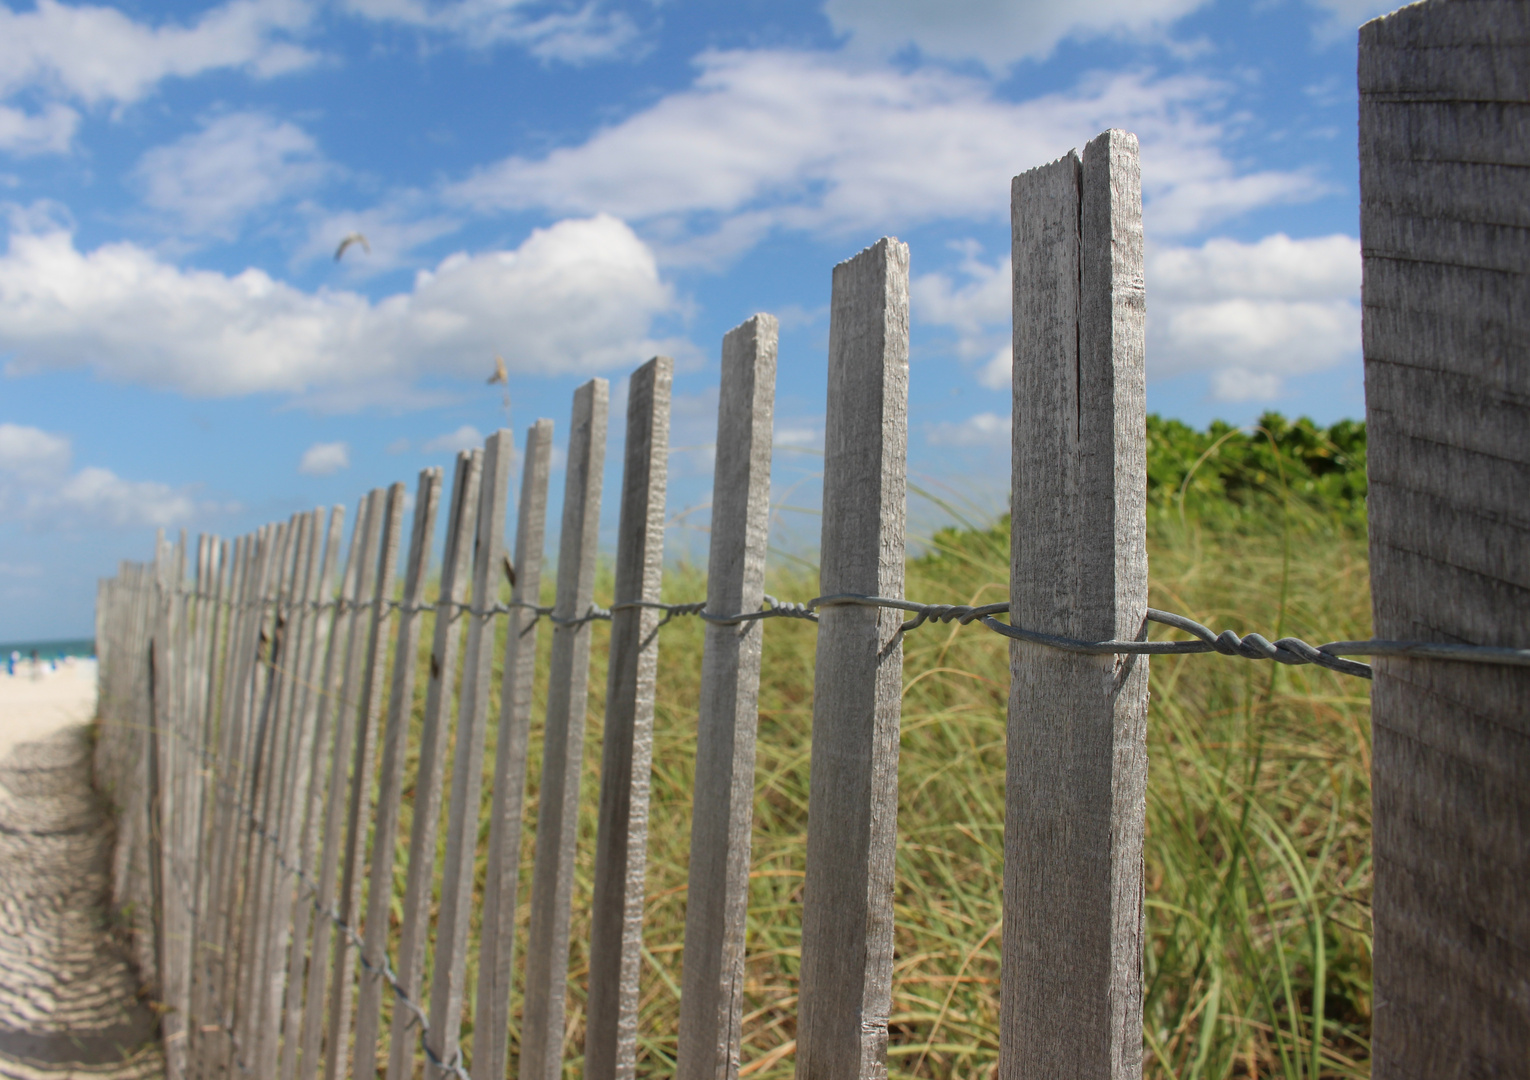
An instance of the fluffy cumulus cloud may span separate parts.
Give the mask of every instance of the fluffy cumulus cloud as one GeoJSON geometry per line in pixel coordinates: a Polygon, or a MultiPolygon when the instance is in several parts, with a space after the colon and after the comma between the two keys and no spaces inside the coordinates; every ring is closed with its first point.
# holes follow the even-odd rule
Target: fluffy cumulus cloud
{"type": "Polygon", "coordinates": [[[1091,77],[1070,91],[1014,102],[995,97],[991,83],[932,68],[904,71],[883,65],[851,66],[833,54],[759,50],[704,53],[695,84],[575,144],[538,157],[511,156],[451,187],[447,196],[480,211],[539,208],[558,213],[609,213],[644,224],[673,257],[715,257],[739,251],[773,229],[894,229],[935,219],[1000,217],[1007,212],[1009,180],[1017,172],[1055,158],[1113,124],[1135,131],[1142,141],[1149,224],[1156,236],[1195,230],[1258,205],[1315,197],[1323,188],[1305,173],[1282,171],[1240,172],[1223,151],[1227,127],[1218,117],[1227,89],[1213,80],[1190,76],[1159,78],[1139,72],[1091,77]]]}
{"type": "Polygon", "coordinates": [[[470,425],[463,425],[454,431],[448,432],[424,442],[421,449],[428,454],[453,454],[483,446],[484,436],[477,428],[470,425]]]}
{"type": "Polygon", "coordinates": [[[976,59],[997,68],[1018,60],[1046,57],[1062,39],[1112,34],[1138,34],[1160,28],[1203,5],[1207,0],[1074,0],[1068,4],[1048,0],[827,0],[824,10],[836,30],[849,34],[854,44],[894,53],[912,45],[927,56],[956,60],[976,59]]]}
{"type": "Polygon", "coordinates": [[[1150,253],[1146,266],[1150,372],[1162,376],[1202,370],[1210,374],[1213,397],[1221,401],[1268,400],[1279,396],[1284,378],[1324,370],[1360,356],[1360,254],[1358,239],[1341,235],[1298,240],[1277,233],[1250,244],[1219,237],[1197,247],[1162,248],[1150,253]]]}
{"type": "Polygon", "coordinates": [[[309,65],[316,57],[292,38],[311,21],[312,11],[306,0],[232,0],[207,11],[189,25],[169,22],[156,25],[136,21],[116,7],[40,0],[29,11],[0,6],[0,101],[24,93],[51,99],[32,114],[7,106],[0,107],[0,148],[17,153],[66,150],[80,117],[72,105],[126,104],[141,99],[166,77],[188,77],[216,69],[241,69],[257,76],[271,76],[309,65]]]}
{"type": "Polygon", "coordinates": [[[239,112],[215,118],[200,130],[169,145],[153,148],[144,154],[134,172],[147,205],[175,219],[184,231],[231,238],[242,220],[253,211],[310,188],[323,179],[327,171],[312,137],[293,124],[258,112],[239,112]]]}
{"type": "Polygon", "coordinates": [[[132,243],[109,244],[88,252],[77,249],[69,232],[56,228],[14,231],[0,263],[0,346],[11,374],[86,366],[105,379],[171,389],[198,396],[227,396],[263,392],[302,396],[311,404],[342,409],[382,401],[406,405],[424,400],[409,389],[423,375],[483,375],[500,353],[512,372],[543,374],[611,369],[675,346],[650,338],[651,323],[675,305],[669,288],[660,278],[653,254],[624,223],[601,214],[535,231],[516,250],[453,255],[417,276],[412,289],[375,302],[350,291],[303,292],[255,268],[236,275],[178,268],[132,243]]]}
{"type": "MultiPolygon", "coordinates": [[[[1340,235],[1302,240],[1275,233],[1251,244],[1219,237],[1199,245],[1152,248],[1146,264],[1149,375],[1167,377],[1198,371],[1208,373],[1212,398],[1223,401],[1272,400],[1281,394],[1285,377],[1321,371],[1358,357],[1360,349],[1360,253],[1357,239],[1340,235]]],[[[953,271],[916,276],[911,285],[911,309],[916,320],[952,331],[955,355],[973,365],[978,382],[994,390],[1009,387],[1012,378],[1010,270],[1009,259],[986,261],[971,247],[953,271]]],[[[932,429],[931,441],[955,442],[958,432],[932,429]]]]}
{"type": "Polygon", "coordinates": [[[308,448],[301,457],[298,467],[299,473],[317,476],[327,476],[348,468],[350,464],[349,446],[343,442],[315,443],[308,448]]]}
{"type": "Polygon", "coordinates": [[[102,467],[87,467],[71,472],[72,445],[66,437],[24,425],[0,422],[0,513],[36,528],[170,526],[185,522],[200,512],[214,509],[197,502],[190,491],[151,481],[129,481],[102,467]]]}
{"type": "Polygon", "coordinates": [[[578,2],[535,0],[448,0],[434,4],[425,0],[346,0],[344,7],[355,15],[454,36],[477,48],[500,43],[516,44],[542,60],[578,64],[630,54],[639,44],[639,30],[628,14],[593,0],[578,2]]]}
{"type": "Polygon", "coordinates": [[[943,421],[928,425],[926,436],[928,443],[935,446],[966,447],[986,447],[1007,454],[1009,450],[1009,440],[1011,425],[1010,417],[992,412],[981,412],[962,421],[954,422],[943,421]]]}

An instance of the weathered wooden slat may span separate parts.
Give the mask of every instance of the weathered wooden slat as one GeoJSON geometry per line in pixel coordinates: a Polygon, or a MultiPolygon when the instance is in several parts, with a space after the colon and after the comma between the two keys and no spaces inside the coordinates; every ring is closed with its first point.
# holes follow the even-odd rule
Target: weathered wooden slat
{"type": "MultiPolygon", "coordinates": [[[[1018,176],[1013,185],[1014,348],[1011,597],[1013,623],[1057,635],[1096,640],[1146,634],[1144,315],[1140,179],[1135,136],[1110,130],[1059,161],[1018,176]]],[[[1145,820],[1147,667],[1146,657],[1084,656],[1013,641],[1008,738],[1000,1073],[1003,1078],[1140,1077],[1142,1062],[1142,839],[1145,820]]]]}
{"type": "MultiPolygon", "coordinates": [[[[899,611],[839,605],[821,609],[816,659],[796,1073],[801,1080],[885,1077],[893,951],[893,897],[902,653],[899,611]]],[[[904,579],[908,373],[908,248],[887,238],[834,268],[831,305],[820,577],[820,594],[870,594],[901,598],[904,579]]]]}
{"type": "MultiPolygon", "coordinates": [[[[404,484],[395,482],[387,491],[380,555],[370,598],[365,666],[358,709],[360,725],[353,754],[338,904],[339,915],[347,927],[355,928],[360,910],[363,851],[369,824],[378,721],[386,663],[386,641],[393,627],[393,597],[405,497],[404,484]]],[[[350,1034],[352,994],[357,958],[350,938],[337,932],[330,968],[332,972],[325,1051],[325,1077],[335,1080],[343,1069],[350,1034]]],[[[318,1045],[308,1046],[309,1030],[305,1025],[305,1062],[317,1058],[318,1045]]],[[[318,993],[322,985],[310,977],[310,996],[318,993]]],[[[308,1014],[317,1018],[317,1009],[309,1003],[308,1014]]]]}
{"type": "MultiPolygon", "coordinates": [[[[735,625],[707,624],[702,664],[676,1075],[679,1080],[736,1080],[739,1064],[759,684],[764,622],[754,621],[735,625]]],[[[707,613],[719,617],[760,609],[762,604],[769,528],[769,498],[778,325],[774,317],[760,313],[731,331],[723,338],[708,572],[707,613]]]]}
{"type": "Polygon", "coordinates": [[[637,1021],[652,754],[652,734],[660,613],[654,608],[623,606],[659,602],[662,582],[672,359],[660,356],[639,367],[629,380],[623,477],[618,530],[591,920],[591,954],[587,1007],[584,1074],[588,1080],[611,1080],[635,1076],[637,1021]]]}
{"type": "Polygon", "coordinates": [[[284,712],[288,675],[291,613],[300,570],[299,555],[302,539],[302,517],[296,514],[281,529],[278,553],[279,576],[276,581],[260,685],[259,719],[256,734],[252,799],[250,803],[258,829],[250,833],[250,855],[242,906],[238,993],[236,999],[236,1068],[255,1071],[261,1057],[265,996],[262,992],[266,933],[269,921],[275,850],[271,839],[278,827],[278,779],[281,773],[287,731],[284,712]]]}
{"type": "MultiPolygon", "coordinates": [[[[1431,1],[1412,5],[1361,27],[1359,50],[1359,147],[1372,600],[1376,638],[1530,648],[1530,143],[1530,8],[1514,0],[1431,1]]],[[[1378,1079],[1524,1075],[1530,1060],[1530,907],[1524,900],[1530,857],[1530,670],[1430,660],[1378,657],[1372,690],[1374,909],[1373,1075],[1378,1079]]]]}
{"type": "MultiPolygon", "coordinates": [[[[344,595],[344,662],[339,681],[326,684],[322,691],[332,699],[333,741],[326,755],[328,773],[316,770],[316,793],[322,791],[324,810],[314,902],[325,912],[332,911],[336,903],[344,837],[343,828],[355,748],[366,720],[359,714],[371,622],[380,613],[373,602],[388,493],[381,488],[370,491],[359,508],[354,548],[357,552],[350,595],[344,595]]],[[[334,926],[328,917],[311,918],[303,1024],[288,1036],[300,1040],[299,1076],[309,1080],[317,1074],[325,983],[334,926]]]]}
{"type": "MultiPolygon", "coordinates": [[[[502,573],[504,523],[507,507],[507,489],[513,446],[510,430],[499,430],[489,436],[484,449],[472,570],[472,610],[465,613],[467,624],[445,852],[432,977],[428,1044],[438,1062],[454,1062],[458,1055],[486,735],[494,638],[494,606],[502,573]]],[[[427,1080],[450,1073],[427,1064],[427,1080]]]]}
{"type": "Polygon", "coordinates": [[[276,1066],[281,1032],[281,1007],[285,985],[285,958],[297,885],[288,869],[296,860],[303,820],[298,808],[299,791],[306,792],[313,728],[304,714],[303,704],[316,669],[315,629],[320,621],[317,605],[324,554],[323,510],[315,510],[301,516],[297,561],[300,566],[288,615],[281,665],[284,685],[278,723],[283,731],[279,769],[272,774],[276,785],[274,815],[276,843],[269,855],[270,882],[263,901],[266,911],[262,950],[258,957],[261,1018],[255,1060],[262,1075],[271,1075],[276,1066]]]}
{"type": "Polygon", "coordinates": [[[312,729],[303,716],[302,701],[314,670],[313,628],[322,552],[322,510],[300,515],[291,595],[286,610],[279,660],[281,687],[273,722],[277,733],[267,830],[275,839],[266,845],[265,881],[259,901],[263,916],[255,958],[257,999],[250,1006],[258,1011],[255,1041],[249,1055],[259,1075],[274,1075],[277,1066],[281,1032],[281,1009],[285,985],[285,957],[296,885],[288,868],[295,860],[303,820],[295,802],[299,778],[307,769],[312,729]]]}
{"type": "Polygon", "coordinates": [[[381,1004],[386,985],[381,975],[386,951],[389,905],[392,895],[394,857],[402,799],[403,776],[409,721],[413,707],[415,674],[432,540],[442,484],[441,469],[429,468],[419,474],[395,648],[387,717],[384,727],[364,934],[364,955],[368,964],[363,966],[357,1000],[353,1075],[359,1080],[374,1080],[381,1004]]]}
{"type": "MultiPolygon", "coordinates": [[[[413,817],[397,969],[400,985],[419,1009],[425,1008],[421,993],[429,926],[444,773],[463,615],[461,606],[469,583],[483,453],[477,450],[458,454],[444,556],[417,774],[414,789],[413,817]]],[[[388,1077],[412,1076],[418,1045],[415,1014],[396,1004],[392,1017],[388,1077]]]]}
{"type": "Polygon", "coordinates": [[[539,616],[535,610],[540,598],[553,421],[541,418],[528,430],[518,511],[511,604],[502,672],[501,704],[490,820],[471,1074],[474,1080],[504,1080],[507,1065],[509,1012],[523,814],[539,616]]]}
{"type": "Polygon", "coordinates": [[[590,660],[590,623],[573,623],[587,614],[592,603],[610,390],[605,379],[593,379],[575,391],[569,437],[548,694],[526,967],[519,1075],[524,1080],[557,1080],[561,1077],[571,908],[581,767],[590,660]]]}
{"type": "MultiPolygon", "coordinates": [[[[298,707],[304,726],[310,732],[305,749],[305,781],[293,794],[293,813],[298,826],[296,866],[302,868],[311,883],[330,752],[329,723],[339,710],[334,691],[338,684],[350,613],[337,600],[333,575],[341,544],[343,509],[336,505],[331,511],[315,596],[327,606],[316,610],[311,650],[298,707]]],[[[312,916],[312,897],[305,892],[295,902],[288,950],[285,1003],[283,1013],[284,1037],[279,1076],[289,1080],[295,1068],[298,1042],[294,1035],[298,1028],[303,988],[303,973],[312,916]]],[[[346,599],[353,598],[360,564],[352,557],[340,595],[346,599]]],[[[363,499],[351,550],[356,553],[368,527],[363,499]]]]}

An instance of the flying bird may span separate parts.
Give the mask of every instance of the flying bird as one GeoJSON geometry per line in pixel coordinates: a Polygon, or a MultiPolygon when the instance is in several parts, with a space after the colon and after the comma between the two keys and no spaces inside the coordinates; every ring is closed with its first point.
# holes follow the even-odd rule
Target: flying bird
{"type": "Polygon", "coordinates": [[[351,232],[342,239],[334,254],[334,260],[338,262],[350,246],[359,243],[368,254],[370,254],[370,245],[368,240],[361,232],[351,232]]]}
{"type": "Polygon", "coordinates": [[[485,381],[490,385],[508,385],[508,374],[505,362],[501,356],[495,355],[495,372],[485,381]]]}

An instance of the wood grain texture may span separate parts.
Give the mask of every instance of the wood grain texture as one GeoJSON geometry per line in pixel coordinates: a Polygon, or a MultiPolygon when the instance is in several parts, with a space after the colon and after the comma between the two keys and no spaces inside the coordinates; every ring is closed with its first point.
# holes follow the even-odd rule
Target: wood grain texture
{"type": "MultiPolygon", "coordinates": [[[[1015,624],[1075,639],[1137,638],[1146,632],[1144,311],[1140,177],[1135,136],[1108,130],[1076,153],[1015,178],[1013,189],[1014,338],[1011,617],[1015,624]]],[[[1006,790],[1005,889],[999,1073],[1004,1079],[1136,1078],[1141,1075],[1142,847],[1145,818],[1147,670],[1146,657],[1083,656],[1013,641],[1006,790]]]]}
{"type": "MultiPolygon", "coordinates": [[[[322,793],[323,815],[322,834],[317,847],[317,890],[311,898],[326,913],[336,906],[340,868],[343,856],[345,814],[352,762],[362,725],[359,713],[369,641],[368,624],[379,613],[373,598],[387,506],[386,491],[373,488],[360,505],[353,543],[356,553],[349,603],[336,611],[344,616],[343,657],[337,686],[333,680],[322,684],[322,693],[332,701],[333,740],[323,757],[328,764],[327,774],[317,767],[315,793],[322,793]]],[[[329,918],[301,916],[312,924],[307,943],[308,965],[301,1026],[289,1031],[289,1040],[300,1040],[299,1075],[308,1080],[316,1074],[320,1025],[333,924],[329,918]]],[[[296,1006],[301,990],[294,984],[292,1002],[296,1006]]],[[[317,811],[319,799],[314,801],[310,812],[317,811]]]]}
{"type": "Polygon", "coordinates": [[[615,608],[622,604],[659,602],[662,580],[672,359],[660,356],[639,367],[629,380],[623,477],[618,528],[591,921],[591,953],[587,1006],[584,1073],[587,1080],[627,1080],[635,1075],[638,1001],[652,753],[652,734],[660,613],[653,608],[615,608]]]}
{"type": "MultiPolygon", "coordinates": [[[[1362,26],[1359,51],[1361,226],[1373,629],[1377,638],[1530,647],[1530,8],[1525,3],[1429,0],[1362,26]]],[[[1374,1013],[1372,1070],[1378,1080],[1525,1075],[1530,1053],[1530,763],[1530,672],[1515,668],[1384,657],[1376,661],[1373,688],[1374,1013]]]]}
{"type": "MultiPolygon", "coordinates": [[[[398,979],[408,997],[421,1006],[425,953],[430,926],[433,886],[444,774],[463,615],[460,607],[469,586],[483,454],[478,450],[458,454],[440,583],[416,781],[400,944],[396,963],[398,979]]],[[[388,1077],[412,1077],[418,1054],[418,1036],[412,1011],[395,1005],[391,1031],[388,1077]]]]}
{"type": "MultiPolygon", "coordinates": [[[[349,928],[356,928],[360,909],[363,858],[370,818],[379,711],[383,700],[387,640],[393,626],[393,609],[387,602],[393,598],[405,498],[404,484],[396,483],[387,488],[375,581],[368,594],[373,605],[367,613],[367,639],[364,670],[358,707],[359,725],[353,753],[337,907],[341,921],[349,928]]],[[[339,1077],[348,1050],[356,956],[350,936],[337,933],[332,957],[328,1013],[325,1019],[325,1077],[329,1080],[339,1077]]],[[[305,1075],[311,1062],[316,1064],[318,1048],[305,1016],[303,1053],[305,1075]]],[[[321,996],[323,981],[313,979],[312,970],[324,967],[320,958],[310,959],[309,995],[321,996]]],[[[306,1008],[316,1030],[320,1010],[309,1003],[306,1008]]]]}
{"type": "MultiPolygon", "coordinates": [[[[739,1065],[760,671],[764,621],[731,625],[707,624],[701,673],[676,1076],[680,1080],[736,1080],[739,1065]]],[[[708,570],[707,613],[720,617],[759,609],[762,605],[769,529],[769,495],[778,328],[775,317],[758,313],[723,337],[708,570]]]]}
{"type": "Polygon", "coordinates": [[[539,614],[517,605],[538,605],[540,601],[553,421],[541,418],[528,430],[519,500],[514,559],[515,574],[506,637],[481,932],[472,1069],[473,1080],[503,1080],[506,1074],[517,896],[539,614]]]}
{"type": "MultiPolygon", "coordinates": [[[[581,767],[590,660],[590,623],[555,626],[549,668],[545,733],[525,975],[525,995],[518,1076],[525,1080],[561,1080],[569,941],[581,767]]],[[[566,621],[585,616],[592,603],[610,390],[604,379],[594,379],[575,391],[569,438],[554,617],[566,621]]]]}
{"type": "MultiPolygon", "coordinates": [[[[900,611],[841,605],[821,608],[816,658],[796,1069],[799,1080],[885,1077],[893,954],[893,898],[902,659],[900,611]]],[[[820,581],[820,594],[855,593],[902,598],[904,580],[908,373],[908,246],[886,238],[834,268],[830,321],[820,581]]]]}
{"type": "Polygon", "coordinates": [[[409,720],[412,714],[419,642],[433,536],[442,486],[442,474],[440,468],[423,469],[418,478],[413,521],[394,651],[387,716],[384,724],[363,943],[367,965],[362,970],[357,1000],[353,1076],[358,1080],[374,1080],[383,995],[388,988],[380,975],[386,951],[396,843],[400,817],[409,720]]]}
{"type": "MultiPolygon", "coordinates": [[[[450,1062],[457,1058],[466,971],[467,945],[470,922],[494,639],[494,616],[489,610],[496,603],[502,572],[504,522],[507,508],[507,489],[513,446],[510,430],[498,430],[488,437],[484,450],[472,571],[472,611],[465,613],[467,627],[444,860],[431,985],[429,1046],[439,1061],[450,1062]]],[[[450,1074],[427,1063],[426,1080],[450,1074]]]]}

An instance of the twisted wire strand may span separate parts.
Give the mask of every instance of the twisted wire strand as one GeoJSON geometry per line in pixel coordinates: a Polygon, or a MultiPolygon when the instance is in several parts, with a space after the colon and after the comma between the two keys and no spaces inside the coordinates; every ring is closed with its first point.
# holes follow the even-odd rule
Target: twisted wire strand
{"type": "MultiPolygon", "coordinates": [[[[533,613],[532,623],[544,616],[560,628],[577,628],[593,621],[610,620],[616,611],[651,608],[666,613],[659,626],[683,616],[696,616],[716,625],[732,625],[778,617],[817,622],[819,608],[842,605],[897,609],[915,616],[899,626],[900,635],[929,622],[969,624],[976,622],[1003,636],[1069,652],[1094,655],[1176,655],[1212,653],[1252,660],[1268,660],[1290,666],[1315,665],[1335,672],[1370,679],[1374,673],[1370,665],[1342,658],[1351,655],[1406,657],[1513,666],[1530,666],[1530,649],[1451,643],[1385,640],[1336,641],[1316,646],[1290,635],[1273,641],[1258,633],[1217,632],[1189,617],[1157,609],[1147,608],[1146,619],[1190,634],[1196,640],[1083,640],[1032,630],[999,621],[995,616],[1010,613],[1008,602],[979,606],[922,603],[903,599],[851,593],[822,595],[804,603],[781,601],[766,594],[767,607],[748,612],[717,614],[706,611],[706,602],[665,603],[650,601],[627,601],[604,608],[592,603],[584,614],[567,618],[556,614],[554,608],[517,601],[478,607],[457,600],[409,606],[393,599],[381,602],[394,609],[415,612],[427,610],[466,612],[482,618],[524,609],[533,613]]],[[[285,607],[334,607],[342,611],[372,606],[379,601],[300,601],[285,607]]],[[[262,605],[279,603],[268,599],[262,605]]]]}

